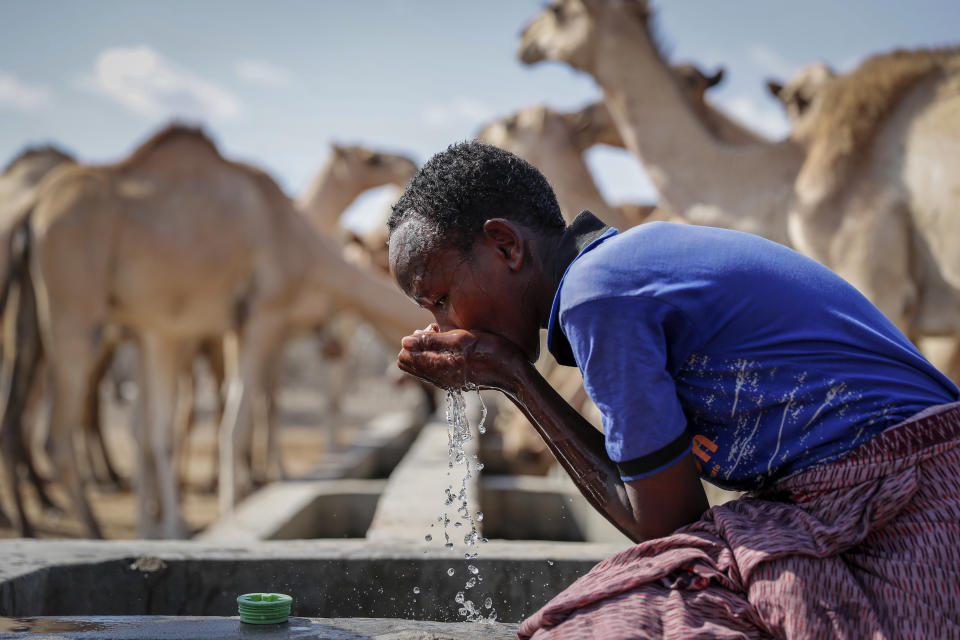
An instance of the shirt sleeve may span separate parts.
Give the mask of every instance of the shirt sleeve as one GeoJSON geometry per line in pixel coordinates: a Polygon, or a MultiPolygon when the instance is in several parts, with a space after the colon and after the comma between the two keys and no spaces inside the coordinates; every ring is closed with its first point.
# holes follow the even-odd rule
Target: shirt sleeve
{"type": "Polygon", "coordinates": [[[561,313],[561,324],[583,376],[586,391],[602,413],[607,453],[618,466],[623,480],[633,480],[648,476],[671,465],[691,451],[691,438],[686,429],[687,423],[669,367],[685,354],[681,353],[694,334],[692,325],[677,307],[653,298],[640,296],[621,296],[586,301],[561,313]]]}

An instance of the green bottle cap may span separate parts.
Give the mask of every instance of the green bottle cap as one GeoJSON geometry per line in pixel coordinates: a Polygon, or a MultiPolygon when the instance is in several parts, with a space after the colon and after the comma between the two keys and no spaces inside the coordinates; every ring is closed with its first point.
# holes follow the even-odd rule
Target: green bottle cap
{"type": "Polygon", "coordinates": [[[249,593],[237,597],[239,615],[242,623],[253,624],[275,624],[284,623],[289,619],[292,601],[291,596],[277,593],[249,593]]]}

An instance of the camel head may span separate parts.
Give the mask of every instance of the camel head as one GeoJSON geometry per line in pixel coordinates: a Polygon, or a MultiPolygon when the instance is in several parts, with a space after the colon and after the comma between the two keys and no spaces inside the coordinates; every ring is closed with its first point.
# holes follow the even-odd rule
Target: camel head
{"type": "Polygon", "coordinates": [[[411,159],[402,155],[388,153],[359,146],[345,146],[334,143],[331,148],[331,154],[326,170],[339,181],[350,184],[360,191],[388,184],[405,186],[417,171],[417,164],[411,159]]]}
{"type": "Polygon", "coordinates": [[[817,98],[823,90],[836,76],[835,72],[827,65],[823,63],[818,63],[808,66],[801,70],[785,85],[774,80],[767,80],[767,87],[771,94],[783,105],[792,124],[797,125],[806,116],[810,114],[817,98]]]}
{"type": "Polygon", "coordinates": [[[527,160],[537,166],[542,166],[547,155],[553,153],[558,144],[570,144],[571,134],[569,126],[562,115],[543,105],[534,105],[525,108],[509,116],[486,125],[477,135],[477,139],[509,151],[527,160]]]}
{"type": "Polygon", "coordinates": [[[596,50],[603,42],[602,34],[608,29],[631,24],[641,24],[645,33],[648,9],[646,0],[555,0],[524,28],[518,50],[518,57],[524,64],[532,64],[546,60],[563,61],[582,71],[591,71],[596,50]]]}
{"type": "Polygon", "coordinates": [[[708,75],[695,65],[688,63],[671,65],[671,70],[683,93],[692,104],[703,103],[707,90],[720,84],[724,77],[724,70],[721,66],[712,75],[708,75]]]}

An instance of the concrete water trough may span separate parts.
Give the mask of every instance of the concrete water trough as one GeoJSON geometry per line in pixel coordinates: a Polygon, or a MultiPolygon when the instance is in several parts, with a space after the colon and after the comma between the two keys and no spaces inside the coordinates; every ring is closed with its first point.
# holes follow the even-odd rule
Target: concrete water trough
{"type": "Polygon", "coordinates": [[[478,559],[465,561],[462,550],[424,550],[424,544],[384,544],[363,540],[276,541],[223,547],[187,541],[143,541],[129,542],[0,540],[0,616],[236,616],[236,596],[252,592],[281,592],[294,597],[292,616],[328,618],[386,618],[462,622],[455,596],[461,591],[478,605],[489,595],[500,622],[517,623],[597,563],[623,547],[619,545],[585,543],[494,541],[482,546],[478,559]],[[481,581],[471,589],[465,589],[469,564],[477,567],[481,581]]]}
{"type": "MultiPolygon", "coordinates": [[[[44,624],[90,623],[91,617],[109,617],[105,628],[57,632],[58,637],[150,637],[144,625],[168,625],[167,630],[190,629],[183,618],[162,619],[142,616],[196,616],[192,637],[237,637],[236,608],[236,596],[251,592],[281,592],[294,596],[293,614],[299,621],[283,637],[379,637],[380,629],[407,629],[411,635],[388,635],[392,638],[514,637],[517,624],[598,562],[629,545],[629,541],[590,508],[565,477],[472,476],[466,484],[471,503],[486,513],[480,525],[489,542],[466,549],[454,535],[455,549],[444,549],[438,515],[444,511],[443,488],[460,482],[449,473],[446,424],[435,420],[416,430],[415,438],[387,479],[351,479],[343,466],[313,479],[272,484],[245,501],[237,510],[193,541],[0,541],[0,616],[27,618],[57,616],[70,618],[23,624],[38,632],[44,624]],[[498,624],[464,623],[458,591],[479,608],[488,596],[498,624]],[[447,623],[427,631],[426,624],[447,623]],[[478,553],[475,559],[465,559],[465,553],[478,553]],[[426,543],[425,535],[432,532],[434,540],[426,543]],[[466,587],[475,574],[477,583],[466,587]]],[[[465,454],[472,459],[478,442],[468,441],[465,454]]],[[[0,635],[16,633],[8,620],[0,635]]]]}

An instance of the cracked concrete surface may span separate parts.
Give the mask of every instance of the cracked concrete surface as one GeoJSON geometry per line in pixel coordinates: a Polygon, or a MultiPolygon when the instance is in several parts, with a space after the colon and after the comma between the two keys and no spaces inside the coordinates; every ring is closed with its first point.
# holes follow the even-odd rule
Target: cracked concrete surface
{"type": "Polygon", "coordinates": [[[292,618],[286,623],[278,625],[246,625],[234,617],[201,617],[129,616],[107,617],[78,616],[70,617],[0,618],[0,640],[42,637],[46,640],[192,640],[200,638],[207,640],[249,639],[264,640],[303,640],[314,639],[335,640],[471,640],[477,638],[496,640],[516,639],[516,625],[499,623],[445,623],[396,619],[350,618],[292,618]]]}

